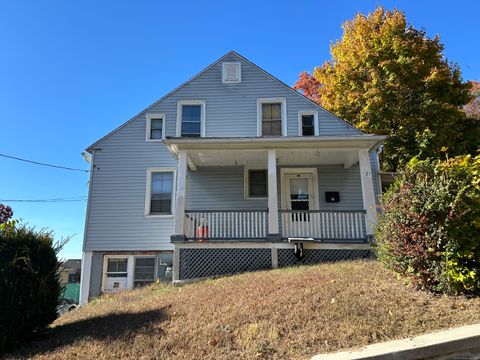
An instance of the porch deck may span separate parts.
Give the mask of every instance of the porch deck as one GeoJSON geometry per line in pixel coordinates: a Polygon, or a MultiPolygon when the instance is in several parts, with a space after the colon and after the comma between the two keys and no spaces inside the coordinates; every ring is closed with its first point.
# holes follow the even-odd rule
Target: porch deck
{"type": "MultiPolygon", "coordinates": [[[[278,210],[278,217],[281,241],[290,238],[309,238],[317,242],[367,242],[365,210],[278,210]]],[[[186,240],[192,241],[268,241],[268,210],[185,210],[185,234],[186,240]]]]}

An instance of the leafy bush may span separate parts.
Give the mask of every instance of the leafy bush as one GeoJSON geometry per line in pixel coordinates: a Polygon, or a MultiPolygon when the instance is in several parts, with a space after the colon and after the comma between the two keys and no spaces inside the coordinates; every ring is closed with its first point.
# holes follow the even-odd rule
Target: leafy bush
{"type": "Polygon", "coordinates": [[[415,158],[410,162],[404,174],[383,197],[383,212],[376,230],[377,255],[388,267],[411,278],[413,283],[425,289],[437,292],[454,293],[480,293],[480,157],[463,156],[443,161],[420,161],[415,158]]]}
{"type": "Polygon", "coordinates": [[[17,345],[31,339],[35,334],[45,329],[57,316],[56,308],[59,302],[61,287],[58,276],[59,263],[56,256],[61,246],[54,245],[52,233],[45,231],[36,231],[23,225],[15,226],[15,222],[8,222],[0,225],[0,353],[13,348],[17,345]]]}

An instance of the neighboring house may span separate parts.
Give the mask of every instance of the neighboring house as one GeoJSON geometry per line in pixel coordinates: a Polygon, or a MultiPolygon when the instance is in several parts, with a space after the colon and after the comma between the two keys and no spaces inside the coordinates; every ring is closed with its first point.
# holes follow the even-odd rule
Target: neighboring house
{"type": "Polygon", "coordinates": [[[322,108],[232,50],[192,78],[86,149],[91,155],[91,175],[83,251],[81,303],[102,292],[130,288],[160,279],[169,280],[168,269],[173,268],[173,281],[246,271],[348,258],[369,256],[369,238],[373,235],[372,226],[376,221],[376,197],[380,192],[377,150],[386,137],[365,134],[322,108]]]}
{"type": "Polygon", "coordinates": [[[60,265],[59,272],[59,276],[60,282],[62,286],[73,283],[78,283],[80,279],[81,263],[81,259],[68,259],[60,265]]]}
{"type": "Polygon", "coordinates": [[[59,277],[63,290],[62,294],[62,298],[72,300],[78,304],[80,295],[81,267],[81,259],[69,259],[62,263],[59,269],[59,277]]]}

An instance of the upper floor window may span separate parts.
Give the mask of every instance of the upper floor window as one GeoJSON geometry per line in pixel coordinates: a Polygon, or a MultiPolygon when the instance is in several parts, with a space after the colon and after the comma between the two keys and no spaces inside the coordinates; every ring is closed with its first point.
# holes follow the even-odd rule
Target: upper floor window
{"type": "Polygon", "coordinates": [[[205,101],[197,100],[183,100],[178,102],[177,109],[177,136],[186,137],[198,137],[205,136],[205,108],[206,104],[205,101]]]}
{"type": "Polygon", "coordinates": [[[272,98],[270,99],[258,99],[257,120],[258,121],[257,128],[257,136],[286,136],[286,100],[283,98],[272,98]]]}
{"type": "Polygon", "coordinates": [[[158,168],[160,169],[148,169],[147,176],[147,191],[145,211],[145,215],[171,215],[173,212],[174,184],[174,172],[173,170],[158,168]]]}
{"type": "Polygon", "coordinates": [[[146,140],[161,140],[165,138],[165,114],[146,114],[147,121],[146,130],[147,130],[146,135],[146,140]]]}
{"type": "Polygon", "coordinates": [[[319,136],[318,125],[318,113],[315,111],[302,111],[298,113],[299,131],[299,136],[319,136]]]}
{"type": "Polygon", "coordinates": [[[223,83],[240,83],[241,81],[241,63],[239,62],[226,62],[222,63],[222,79],[223,83]]]}

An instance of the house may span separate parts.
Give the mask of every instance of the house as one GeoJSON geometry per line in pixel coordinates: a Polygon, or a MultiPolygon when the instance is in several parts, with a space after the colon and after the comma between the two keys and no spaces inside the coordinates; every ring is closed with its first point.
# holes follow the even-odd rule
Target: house
{"type": "Polygon", "coordinates": [[[127,289],[160,279],[174,281],[307,263],[369,256],[369,241],[376,218],[376,196],[381,193],[377,152],[385,137],[365,134],[327,111],[237,53],[231,51],[125,123],[87,148],[91,156],[91,173],[83,249],[81,304],[102,292],[127,289]]]}
{"type": "Polygon", "coordinates": [[[64,286],[71,283],[78,283],[80,278],[81,264],[81,259],[69,259],[61,263],[59,270],[59,275],[60,285],[64,286]]]}
{"type": "Polygon", "coordinates": [[[60,283],[62,287],[62,299],[69,299],[78,304],[79,303],[80,287],[81,263],[81,259],[69,259],[61,263],[58,271],[60,283]]]}

